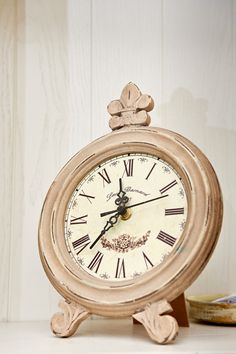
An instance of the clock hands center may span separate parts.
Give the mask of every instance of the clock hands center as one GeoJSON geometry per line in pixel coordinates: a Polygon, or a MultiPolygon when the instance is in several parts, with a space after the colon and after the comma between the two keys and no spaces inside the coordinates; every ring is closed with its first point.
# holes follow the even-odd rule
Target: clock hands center
{"type": "MultiPolygon", "coordinates": [[[[127,209],[142,205],[150,202],[164,198],[168,196],[169,195],[164,195],[162,196],[161,196],[151,199],[141,202],[137,203],[127,206],[126,206],[123,208],[122,209],[120,213],[121,213],[121,215],[125,213],[127,209]]],[[[121,207],[118,207],[118,208],[114,210],[101,213],[100,216],[103,217],[114,213],[118,211],[119,213],[119,208],[121,207]]]]}
{"type": "Polygon", "coordinates": [[[111,216],[107,221],[104,227],[97,238],[94,241],[90,246],[90,249],[92,249],[95,245],[106,232],[115,225],[118,221],[119,216],[123,216],[126,212],[126,204],[129,200],[130,199],[126,196],[126,192],[124,190],[123,192],[122,184],[122,180],[123,179],[119,178],[119,191],[117,195],[118,197],[115,201],[116,206],[117,204],[116,214],[111,216]]]}
{"type": "Polygon", "coordinates": [[[154,198],[141,202],[133,204],[129,206],[125,206],[129,200],[129,199],[125,194],[127,193],[123,191],[122,186],[122,180],[120,177],[119,181],[120,191],[119,189],[118,197],[115,201],[116,205],[118,205],[116,209],[114,210],[101,213],[100,216],[103,217],[108,215],[113,214],[107,221],[104,227],[97,238],[96,238],[90,246],[91,250],[95,245],[106,232],[110,229],[118,222],[119,216],[123,216],[126,215],[128,209],[148,203],[154,201],[167,197],[169,195],[165,195],[154,198]]]}

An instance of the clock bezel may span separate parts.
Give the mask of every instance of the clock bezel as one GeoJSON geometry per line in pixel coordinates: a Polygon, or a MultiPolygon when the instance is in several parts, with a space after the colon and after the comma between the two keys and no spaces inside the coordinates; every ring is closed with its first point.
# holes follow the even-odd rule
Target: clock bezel
{"type": "Polygon", "coordinates": [[[123,128],[107,135],[90,144],[79,152],[68,162],[55,179],[47,195],[42,211],[39,229],[39,247],[41,259],[47,275],[54,286],[63,297],[83,305],[90,312],[101,315],[112,316],[127,316],[142,308],[146,303],[157,301],[164,298],[171,301],[183,292],[199,274],[207,262],[215,246],[221,226],[223,208],[220,187],[215,173],[209,161],[198,148],[185,138],[180,135],[164,129],[149,127],[132,127],[123,128]],[[133,280],[115,282],[96,278],[78,267],[68,253],[64,238],[64,216],[68,201],[80,180],[95,166],[102,162],[115,156],[132,152],[141,152],[156,155],[173,166],[177,173],[182,177],[188,202],[188,216],[185,229],[178,244],[180,247],[170,254],[167,260],[143,275],[133,280]]]}

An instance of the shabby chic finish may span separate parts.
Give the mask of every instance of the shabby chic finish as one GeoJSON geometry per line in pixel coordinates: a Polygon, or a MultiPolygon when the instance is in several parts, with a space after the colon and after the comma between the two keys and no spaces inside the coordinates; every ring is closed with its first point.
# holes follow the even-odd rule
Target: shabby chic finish
{"type": "Polygon", "coordinates": [[[128,80],[135,80],[155,97],[155,111],[152,115],[152,125],[174,130],[187,137],[201,148],[211,161],[217,173],[226,202],[224,210],[225,220],[217,250],[204,271],[187,291],[187,294],[235,291],[235,273],[236,259],[234,255],[236,246],[234,204],[236,198],[234,153],[236,149],[236,134],[234,114],[236,107],[234,79],[232,72],[235,67],[236,4],[233,0],[216,1],[206,0],[202,2],[191,1],[149,0],[147,13],[145,0],[136,0],[135,9],[133,3],[122,0],[104,0],[100,2],[85,0],[38,1],[34,0],[1,0],[0,22],[1,80],[1,159],[3,164],[1,171],[2,199],[1,218],[2,225],[0,257],[1,261],[0,290],[1,296],[0,321],[26,321],[45,320],[55,311],[59,296],[46,282],[37,258],[37,240],[34,236],[38,226],[39,212],[49,186],[57,173],[67,160],[90,141],[108,132],[105,109],[107,103],[119,96],[120,90],[128,80]],[[121,10],[125,5],[125,12],[120,16],[121,10]]]}
{"type": "Polygon", "coordinates": [[[131,83],[124,88],[121,96],[122,108],[116,101],[108,106],[108,111],[113,114],[110,123],[115,131],[91,143],[72,158],[61,171],[50,188],[43,207],[39,229],[39,249],[42,262],[47,275],[52,284],[65,299],[69,309],[64,314],[64,321],[69,329],[65,332],[64,327],[60,330],[62,315],[53,317],[52,324],[53,332],[60,336],[71,335],[75,330],[74,322],[79,324],[90,313],[113,317],[134,315],[135,318],[142,322],[151,338],[159,343],[169,342],[176,337],[178,327],[174,319],[159,316],[163,304],[172,301],[181,294],[198,276],[207,262],[215,246],[220,231],[222,219],[222,201],[220,189],[216,175],[209,161],[199,149],[187,139],[171,131],[164,129],[148,127],[148,117],[144,110],[150,110],[153,105],[152,99],[147,95],[143,95],[135,85],[131,83]],[[183,234],[178,246],[160,266],[154,268],[136,280],[120,281],[118,287],[115,282],[96,279],[76,266],[67,252],[64,239],[63,224],[65,210],[69,199],[78,182],[93,168],[100,163],[119,154],[139,151],[159,156],[173,166],[183,180],[188,200],[188,216],[183,234]],[[158,315],[153,317],[153,308],[158,315]],[[73,325],[67,325],[70,318],[73,325]],[[117,109],[110,109],[115,105],[117,109]],[[79,310],[75,309],[78,303],[79,310]],[[81,316],[81,305],[83,309],[81,316]]]}

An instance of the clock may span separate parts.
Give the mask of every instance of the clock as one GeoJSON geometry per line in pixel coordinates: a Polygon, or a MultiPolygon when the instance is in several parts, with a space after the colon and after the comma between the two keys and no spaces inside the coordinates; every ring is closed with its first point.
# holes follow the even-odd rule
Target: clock
{"type": "Polygon", "coordinates": [[[59,303],[62,311],[52,317],[51,324],[52,332],[61,337],[67,337],[75,333],[80,323],[92,314],[113,317],[131,316],[143,324],[151,338],[158,343],[166,343],[174,340],[178,332],[178,325],[175,318],[165,314],[171,311],[170,303],[184,292],[202,271],[214,249],[221,228],[223,211],[221,191],[216,174],[208,159],[191,141],[176,133],[165,129],[149,127],[150,117],[148,113],[153,107],[153,99],[148,95],[143,95],[135,84],[130,83],[123,89],[120,99],[111,102],[108,106],[108,111],[111,115],[109,125],[113,131],[89,144],[74,156],[62,169],[52,184],[46,197],[42,210],[39,227],[39,252],[44,269],[51,283],[64,299],[59,303]]]}

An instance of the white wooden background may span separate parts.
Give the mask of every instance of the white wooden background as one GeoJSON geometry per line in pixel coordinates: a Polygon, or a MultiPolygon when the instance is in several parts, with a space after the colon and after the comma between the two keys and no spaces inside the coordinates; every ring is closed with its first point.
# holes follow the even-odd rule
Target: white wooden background
{"type": "Polygon", "coordinates": [[[45,277],[39,260],[37,248],[37,228],[41,207],[46,193],[54,177],[67,160],[83,146],[99,136],[109,132],[106,104],[118,97],[123,86],[130,81],[136,82],[144,93],[150,93],[157,104],[152,115],[152,124],[175,130],[191,139],[207,154],[216,169],[223,190],[225,210],[223,230],[215,252],[207,267],[188,292],[193,293],[236,291],[236,252],[236,165],[235,161],[236,143],[236,51],[236,2],[232,0],[42,0],[0,0],[0,150],[1,164],[0,215],[1,219],[0,250],[0,320],[25,320],[48,319],[55,310],[58,296],[45,277]]]}

